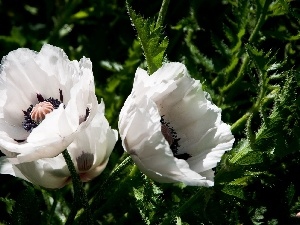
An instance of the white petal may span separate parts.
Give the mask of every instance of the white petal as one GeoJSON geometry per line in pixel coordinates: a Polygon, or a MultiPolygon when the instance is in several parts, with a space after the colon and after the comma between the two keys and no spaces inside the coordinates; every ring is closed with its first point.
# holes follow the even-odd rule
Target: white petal
{"type": "Polygon", "coordinates": [[[9,174],[23,179],[37,185],[47,188],[60,188],[64,186],[69,180],[70,174],[66,165],[62,157],[58,157],[51,159],[44,159],[32,162],[15,165],[11,164],[5,157],[0,157],[0,174],[9,174]]]}
{"type": "Polygon", "coordinates": [[[216,166],[219,161],[220,161],[223,154],[227,151],[231,149],[234,142],[234,138],[230,130],[230,126],[224,123],[221,123],[218,127],[218,128],[213,137],[209,137],[205,136],[202,143],[199,143],[199,147],[197,148],[201,149],[192,157],[187,160],[190,165],[191,168],[196,171],[199,172],[205,171],[212,168],[216,166]],[[203,162],[201,163],[198,162],[203,162]]]}
{"type": "Polygon", "coordinates": [[[199,186],[212,186],[213,182],[206,179],[190,169],[188,163],[183,160],[176,159],[172,154],[167,154],[170,152],[169,147],[166,143],[159,143],[165,141],[159,132],[151,137],[151,139],[146,142],[140,147],[144,149],[144,153],[148,153],[148,156],[146,156],[142,153],[133,149],[129,151],[130,155],[141,171],[149,177],[156,181],[164,183],[177,182],[182,182],[188,185],[199,186]],[[149,154],[150,151],[153,154],[149,154]]]}
{"type": "Polygon", "coordinates": [[[62,49],[47,44],[42,47],[41,52],[35,52],[28,49],[18,49],[11,52],[2,60],[0,82],[0,131],[3,135],[0,138],[0,150],[6,155],[11,156],[10,152],[20,154],[13,161],[16,163],[20,163],[47,157],[54,157],[63,151],[72,142],[75,137],[76,133],[87,127],[97,112],[97,102],[92,71],[92,65],[90,60],[86,58],[81,59],[80,62],[74,61],[70,61],[62,49]],[[37,94],[41,94],[44,99],[53,98],[63,101],[59,108],[46,115],[46,118],[30,133],[26,131],[23,127],[24,116],[23,111],[28,109],[29,106],[38,103],[37,94]],[[84,118],[88,116],[86,120],[80,122],[80,118],[84,118]],[[26,140],[19,143],[15,141],[26,140]]]}
{"type": "Polygon", "coordinates": [[[112,151],[117,140],[117,131],[110,128],[107,120],[104,115],[104,103],[102,102],[98,106],[98,111],[97,113],[87,128],[80,132],[78,134],[73,142],[67,148],[74,162],[79,162],[77,161],[82,155],[87,154],[93,155],[94,160],[90,168],[88,168],[88,171],[80,171],[78,167],[76,168],[80,172],[85,172],[81,176],[84,181],[90,180],[101,173],[105,167],[108,161],[108,159],[112,151]]]}
{"type": "Polygon", "coordinates": [[[132,91],[126,100],[120,114],[119,121],[119,130],[124,149],[128,152],[141,170],[147,175],[156,181],[165,182],[174,182],[179,181],[191,185],[212,186],[214,174],[211,168],[215,167],[220,160],[224,152],[231,149],[234,141],[234,138],[230,131],[230,127],[221,121],[221,110],[205,98],[206,94],[202,89],[200,82],[191,78],[188,73],[184,65],[180,63],[167,63],[149,77],[147,72],[141,69],[137,69],[132,91]],[[161,124],[160,120],[162,115],[166,123],[169,123],[179,139],[177,153],[190,155],[190,159],[184,160],[175,158],[168,143],[161,132],[161,124]]]}
{"type": "Polygon", "coordinates": [[[29,182],[30,182],[21,172],[19,169],[9,162],[9,160],[5,157],[0,157],[0,174],[6,174],[21,178],[29,182]]]}
{"type": "Polygon", "coordinates": [[[10,138],[10,139],[19,140],[26,140],[29,134],[22,126],[17,126],[13,124],[8,123],[5,119],[0,118],[0,132],[6,133],[10,138]]]}
{"type": "MultiPolygon", "coordinates": [[[[80,73],[79,66],[77,61],[70,61],[67,56],[62,49],[47,44],[42,47],[35,60],[42,70],[46,72],[49,77],[54,77],[60,83],[60,87],[56,87],[56,92],[59,88],[62,90],[64,97],[64,101],[68,101],[70,99],[69,92],[73,85],[78,82],[79,77],[80,73]]],[[[59,93],[57,92],[57,96],[51,96],[59,99],[59,93]]],[[[48,94],[53,95],[53,91],[48,94]]]]}
{"type": "Polygon", "coordinates": [[[109,159],[108,158],[99,165],[95,167],[92,168],[94,169],[91,169],[85,173],[81,174],[80,175],[81,181],[83,182],[87,182],[93,179],[102,173],[102,172],[105,168],[107,164],[109,159]]]}
{"type": "Polygon", "coordinates": [[[212,185],[212,182],[208,181],[197,173],[189,169],[188,164],[183,160],[179,160],[174,157],[169,145],[161,133],[161,125],[160,121],[161,117],[158,112],[156,105],[153,101],[145,99],[139,103],[141,108],[135,108],[134,113],[131,113],[129,118],[122,117],[124,113],[126,114],[125,108],[122,108],[120,115],[124,120],[120,119],[119,128],[125,132],[121,134],[125,136],[123,143],[123,145],[132,158],[138,166],[141,171],[154,180],[160,182],[183,182],[189,185],[201,185],[208,186],[212,185]]]}
{"type": "MultiPolygon", "coordinates": [[[[95,154],[96,158],[95,165],[102,165],[109,157],[114,147],[116,142],[118,139],[118,132],[110,127],[108,122],[104,115],[105,109],[104,103],[102,100],[98,107],[98,113],[94,118],[90,125],[90,131],[94,136],[90,143],[97,141],[94,146],[95,146],[95,154]],[[101,153],[104,152],[105,154],[101,153]]],[[[85,130],[89,130],[88,128],[85,130]]]]}

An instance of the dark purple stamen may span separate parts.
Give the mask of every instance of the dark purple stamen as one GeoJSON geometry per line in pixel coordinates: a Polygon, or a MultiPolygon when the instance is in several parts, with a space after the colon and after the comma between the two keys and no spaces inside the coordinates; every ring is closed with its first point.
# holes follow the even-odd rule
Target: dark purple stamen
{"type": "Polygon", "coordinates": [[[90,113],[90,109],[88,108],[86,108],[86,114],[84,120],[85,121],[86,121],[90,113]]]}
{"type": "Polygon", "coordinates": [[[86,108],[86,114],[85,115],[81,115],[79,118],[79,124],[80,124],[86,121],[90,113],[90,109],[88,108],[86,108]]]}
{"type": "Polygon", "coordinates": [[[14,139],[16,142],[20,143],[26,141],[24,140],[20,140],[14,139]]]}
{"type": "Polygon", "coordinates": [[[63,90],[59,89],[60,98],[60,102],[63,102],[63,96],[62,91],[63,90]]]}
{"type": "Polygon", "coordinates": [[[44,101],[51,103],[52,104],[54,109],[56,109],[60,106],[61,102],[57,99],[55,99],[51,97],[47,99],[44,101]]]}
{"type": "Polygon", "coordinates": [[[182,153],[184,154],[180,154],[174,155],[176,158],[181,159],[187,160],[188,158],[193,157],[191,155],[187,153],[182,153]]]}
{"type": "Polygon", "coordinates": [[[185,160],[191,157],[188,153],[178,154],[178,149],[180,146],[179,144],[180,138],[178,138],[177,134],[174,128],[170,126],[170,123],[165,121],[164,116],[163,114],[160,121],[162,125],[162,129],[168,129],[168,132],[166,133],[162,131],[163,135],[167,135],[169,136],[165,137],[168,142],[169,142],[171,150],[172,150],[174,157],[178,158],[179,159],[183,159],[185,160]],[[170,136],[172,140],[171,141],[167,139],[170,139],[170,136]]]}
{"type": "Polygon", "coordinates": [[[41,102],[45,101],[42,95],[41,94],[37,94],[37,98],[39,102],[41,102]]]}
{"type": "Polygon", "coordinates": [[[31,132],[32,130],[33,129],[39,125],[34,121],[31,119],[31,115],[30,114],[33,108],[33,105],[29,105],[31,106],[25,111],[23,109],[24,117],[24,121],[22,123],[23,127],[26,131],[31,132]]]}

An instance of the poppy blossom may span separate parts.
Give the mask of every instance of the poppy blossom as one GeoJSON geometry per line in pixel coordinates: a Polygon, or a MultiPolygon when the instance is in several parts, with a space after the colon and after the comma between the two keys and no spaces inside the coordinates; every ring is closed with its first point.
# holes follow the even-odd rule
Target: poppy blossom
{"type": "Polygon", "coordinates": [[[11,52],[2,59],[0,70],[0,149],[6,156],[14,158],[10,162],[19,163],[28,162],[43,158],[55,157],[68,147],[73,141],[77,133],[85,129],[96,114],[98,102],[95,93],[94,81],[91,61],[87,58],[83,57],[79,62],[75,60],[70,61],[62,49],[46,44],[45,44],[39,53],[23,47],[11,52]]]}
{"type": "MultiPolygon", "coordinates": [[[[102,102],[98,107],[97,113],[87,128],[77,133],[75,139],[67,148],[73,162],[76,170],[83,182],[86,182],[91,180],[100,174],[105,168],[108,162],[111,153],[118,138],[118,135],[116,130],[111,129],[104,115],[104,103],[102,102]]],[[[9,174],[23,179],[34,184],[47,188],[61,188],[71,181],[71,174],[61,153],[57,156],[52,158],[45,158],[30,162],[15,164],[10,163],[11,158],[5,157],[0,157],[0,174],[9,174]]]]}
{"type": "Polygon", "coordinates": [[[234,138],[228,125],[221,120],[221,109],[215,105],[207,98],[207,94],[203,91],[199,80],[191,78],[185,66],[180,63],[167,63],[150,76],[149,76],[145,70],[138,68],[136,72],[132,91],[125,102],[121,110],[119,118],[119,131],[122,141],[123,147],[130,155],[141,171],[149,177],[158,182],[182,182],[187,185],[200,186],[213,186],[214,173],[213,169],[217,164],[225,152],[231,149],[234,142],[234,138]]]}

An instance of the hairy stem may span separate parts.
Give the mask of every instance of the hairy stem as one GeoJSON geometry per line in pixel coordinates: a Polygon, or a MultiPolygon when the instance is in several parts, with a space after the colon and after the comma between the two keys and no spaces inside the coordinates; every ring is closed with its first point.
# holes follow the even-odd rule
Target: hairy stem
{"type": "Polygon", "coordinates": [[[73,208],[72,208],[68,218],[66,224],[73,224],[73,222],[77,212],[80,208],[84,208],[85,212],[86,219],[86,223],[92,225],[93,223],[91,212],[86,193],[84,190],[83,185],[77,172],[74,165],[72,160],[67,150],[64,150],[62,153],[67,165],[71,175],[74,191],[74,203],[73,208]]]}
{"type": "MultiPolygon", "coordinates": [[[[250,55],[246,54],[243,61],[237,76],[235,80],[234,80],[222,89],[221,88],[221,93],[224,93],[229,91],[229,90],[233,89],[239,85],[245,73],[245,70],[250,60],[249,56],[250,55]]],[[[254,28],[248,40],[248,43],[252,43],[258,34],[259,31],[261,27],[265,21],[267,14],[268,9],[270,2],[270,0],[266,0],[262,9],[260,13],[260,15],[254,28]]]]}
{"type": "MultiPolygon", "coordinates": [[[[114,188],[112,194],[111,192],[108,199],[106,195],[107,200],[100,206],[95,205],[96,210],[94,212],[95,215],[98,215],[110,208],[121,198],[124,193],[126,193],[130,192],[130,190],[134,185],[136,183],[137,179],[140,179],[140,176],[136,176],[138,170],[136,166],[137,165],[133,165],[131,169],[129,174],[124,178],[119,180],[117,180],[117,184],[110,185],[113,187],[117,187],[115,188],[114,188]]],[[[111,191],[107,185],[106,183],[105,188],[111,191]]],[[[97,197],[97,201],[93,201],[96,203],[100,200],[97,197]]],[[[99,201],[103,202],[103,198],[99,201]]],[[[131,156],[129,161],[130,163],[131,161],[131,156]]],[[[126,166],[128,165],[126,161],[126,166]]],[[[111,176],[110,179],[112,179],[111,176]]]]}

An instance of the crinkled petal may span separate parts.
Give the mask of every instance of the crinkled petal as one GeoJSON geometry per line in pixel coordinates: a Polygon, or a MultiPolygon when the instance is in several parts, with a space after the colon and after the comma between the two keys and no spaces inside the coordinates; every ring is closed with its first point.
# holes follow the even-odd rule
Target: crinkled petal
{"type": "Polygon", "coordinates": [[[214,132],[214,136],[210,138],[206,136],[202,139],[203,141],[202,143],[198,143],[198,148],[202,151],[199,151],[192,157],[187,160],[193,170],[200,172],[208,170],[216,166],[221,159],[222,155],[227,151],[231,150],[234,142],[234,138],[230,130],[230,126],[222,122],[217,128],[216,132],[214,132]]]}
{"type": "MultiPolygon", "coordinates": [[[[161,117],[155,103],[149,99],[140,102],[140,108],[135,108],[135,110],[130,112],[130,116],[122,119],[119,122],[119,127],[122,139],[123,139],[123,146],[130,155],[141,171],[154,180],[160,182],[183,182],[189,185],[210,186],[214,183],[208,181],[197,173],[189,169],[189,165],[183,160],[179,160],[174,157],[169,145],[161,132],[161,125],[160,121],[161,117]],[[122,133],[121,131],[127,131],[122,133]]],[[[127,107],[121,109],[120,117],[127,113],[124,109],[127,107]]]]}
{"type": "Polygon", "coordinates": [[[25,48],[21,48],[11,52],[2,60],[0,82],[0,131],[3,135],[0,138],[0,148],[2,152],[8,156],[12,156],[8,152],[20,154],[13,161],[17,163],[27,162],[47,157],[54,157],[60,153],[74,140],[76,133],[87,127],[96,114],[98,102],[96,97],[92,69],[92,65],[89,59],[84,57],[79,61],[70,61],[62,49],[46,44],[42,48],[38,53],[25,48]],[[30,133],[26,131],[23,127],[24,116],[23,111],[27,110],[29,106],[38,103],[37,94],[41,94],[44,99],[53,98],[62,101],[61,107],[46,115],[45,119],[30,133]]]}
{"type": "Polygon", "coordinates": [[[126,100],[120,114],[119,121],[119,130],[124,149],[128,151],[141,170],[147,175],[155,180],[162,182],[170,182],[180,181],[190,185],[212,186],[214,174],[211,168],[215,167],[224,153],[232,148],[234,138],[230,131],[230,127],[221,121],[221,110],[206,98],[207,94],[202,89],[200,82],[190,77],[186,68],[182,63],[167,63],[149,77],[145,70],[137,69],[132,91],[130,95],[126,100]],[[176,150],[177,154],[187,154],[191,157],[186,160],[175,158],[168,143],[161,132],[161,117],[173,128],[179,140],[178,141],[179,146],[176,150]]]}

